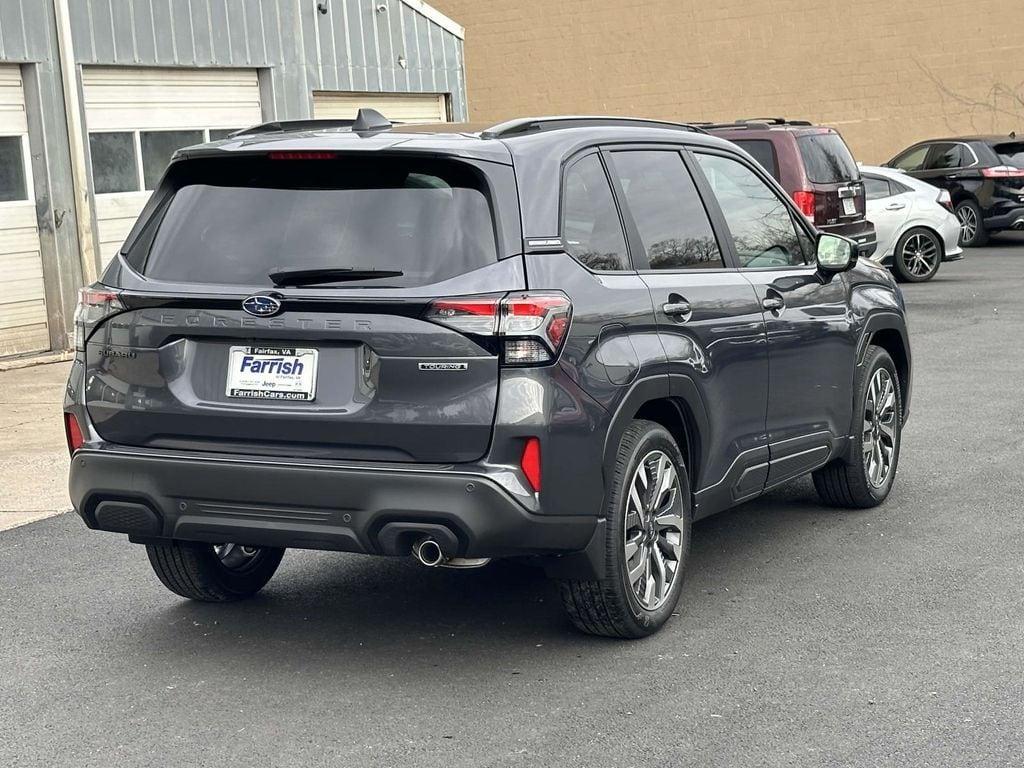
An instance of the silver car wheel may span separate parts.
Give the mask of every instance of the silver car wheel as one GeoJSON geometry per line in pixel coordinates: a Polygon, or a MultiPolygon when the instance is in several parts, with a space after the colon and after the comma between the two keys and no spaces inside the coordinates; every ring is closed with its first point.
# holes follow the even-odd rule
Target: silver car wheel
{"type": "Polygon", "coordinates": [[[624,552],[629,588],[643,609],[655,610],[665,603],[680,572],[684,545],[683,504],[677,471],[672,460],[663,451],[655,450],[648,453],[640,462],[630,482],[624,526],[624,552]]]}
{"type": "Polygon", "coordinates": [[[870,486],[877,489],[883,486],[889,478],[893,467],[898,438],[898,420],[896,391],[892,376],[886,368],[879,368],[872,376],[868,389],[864,412],[862,446],[865,473],[870,486]]]}
{"type": "Polygon", "coordinates": [[[908,238],[901,251],[900,256],[902,262],[908,273],[916,277],[924,277],[930,274],[936,267],[940,257],[938,244],[933,236],[922,233],[917,233],[908,238]]]}
{"type": "Polygon", "coordinates": [[[978,219],[974,209],[969,205],[962,205],[956,212],[961,225],[960,243],[963,244],[973,241],[977,233],[978,227],[978,219]]]}

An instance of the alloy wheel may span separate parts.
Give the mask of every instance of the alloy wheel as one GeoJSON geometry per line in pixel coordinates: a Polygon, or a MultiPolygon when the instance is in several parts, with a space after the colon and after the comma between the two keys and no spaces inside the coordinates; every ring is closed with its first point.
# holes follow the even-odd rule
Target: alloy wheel
{"type": "Polygon", "coordinates": [[[897,404],[896,391],[892,376],[886,368],[879,368],[872,376],[868,389],[864,412],[862,448],[865,472],[870,486],[877,489],[884,485],[892,472],[898,439],[897,404]]]}
{"type": "Polygon", "coordinates": [[[655,610],[665,603],[680,572],[684,543],[684,509],[677,471],[671,459],[663,451],[655,450],[648,453],[640,462],[630,482],[625,519],[624,551],[629,589],[644,609],[655,610]]]}
{"type": "Polygon", "coordinates": [[[975,210],[969,205],[962,205],[956,212],[961,225],[960,243],[965,244],[971,242],[975,239],[978,229],[978,219],[975,210]]]}
{"type": "Polygon", "coordinates": [[[901,251],[900,257],[907,272],[915,277],[924,277],[930,274],[937,266],[940,257],[938,244],[932,236],[922,233],[916,233],[907,240],[901,251]]]}

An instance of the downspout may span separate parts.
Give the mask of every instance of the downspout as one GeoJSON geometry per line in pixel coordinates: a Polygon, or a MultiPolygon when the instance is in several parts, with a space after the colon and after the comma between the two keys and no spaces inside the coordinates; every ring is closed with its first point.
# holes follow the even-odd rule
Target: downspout
{"type": "Polygon", "coordinates": [[[87,285],[97,280],[99,263],[96,253],[93,228],[93,203],[89,190],[89,182],[85,152],[86,139],[77,74],[78,69],[75,55],[68,0],[53,0],[59,56],[60,72],[63,89],[71,162],[72,177],[83,280],[87,285]]]}

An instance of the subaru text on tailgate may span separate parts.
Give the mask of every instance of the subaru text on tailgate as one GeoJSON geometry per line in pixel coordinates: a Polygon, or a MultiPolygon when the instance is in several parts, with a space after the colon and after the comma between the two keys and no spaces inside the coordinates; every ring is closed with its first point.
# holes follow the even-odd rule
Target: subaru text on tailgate
{"type": "Polygon", "coordinates": [[[810,471],[823,501],[836,506],[871,507],[886,499],[896,474],[902,425],[909,411],[911,369],[902,298],[887,270],[857,259],[852,240],[815,231],[777,183],[746,152],[690,126],[624,118],[541,118],[517,120],[481,132],[395,129],[377,113],[363,109],[354,124],[270,124],[178,153],[127,240],[98,283],[83,290],[76,319],[76,352],[64,407],[73,505],[90,528],[123,533],[146,548],[154,571],[167,588],[192,600],[225,601],[251,596],[268,582],[288,547],[414,557],[427,566],[478,567],[497,557],[529,557],[558,579],[569,616],[582,631],[638,638],[662,627],[679,600],[692,523],[810,471]]]}

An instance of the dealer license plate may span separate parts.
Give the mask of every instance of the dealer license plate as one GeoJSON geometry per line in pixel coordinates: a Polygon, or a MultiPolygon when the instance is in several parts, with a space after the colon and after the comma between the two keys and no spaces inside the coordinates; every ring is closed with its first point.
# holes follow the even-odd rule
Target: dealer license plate
{"type": "Polygon", "coordinates": [[[226,386],[226,396],[234,398],[273,400],[311,401],[315,398],[317,374],[318,350],[288,347],[244,346],[232,346],[230,350],[226,386]]]}
{"type": "Polygon", "coordinates": [[[850,216],[856,214],[856,202],[854,198],[843,198],[842,201],[843,205],[843,209],[844,215],[850,216]]]}

